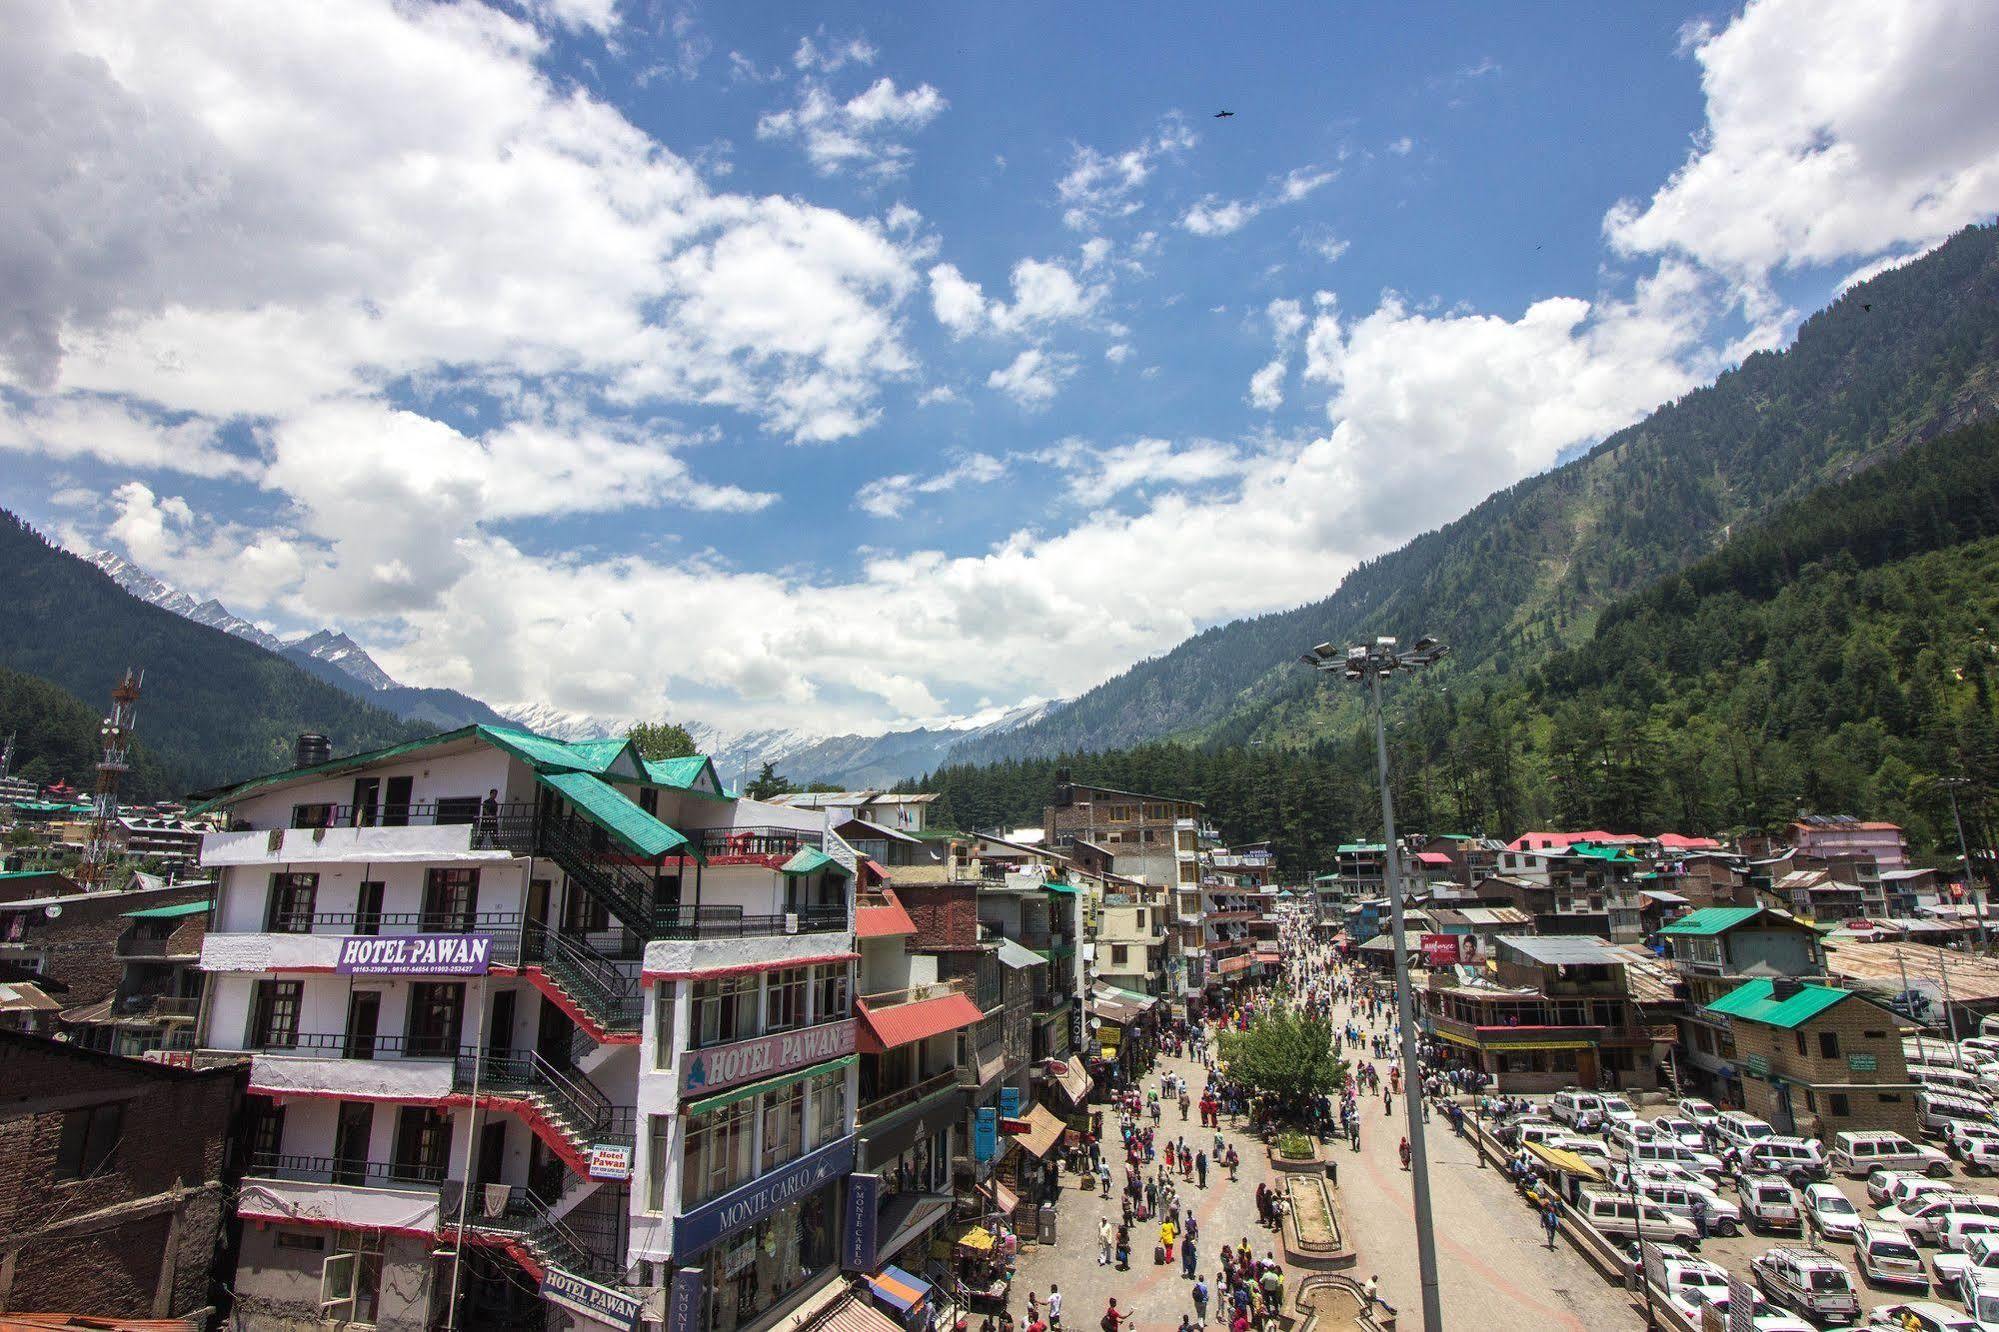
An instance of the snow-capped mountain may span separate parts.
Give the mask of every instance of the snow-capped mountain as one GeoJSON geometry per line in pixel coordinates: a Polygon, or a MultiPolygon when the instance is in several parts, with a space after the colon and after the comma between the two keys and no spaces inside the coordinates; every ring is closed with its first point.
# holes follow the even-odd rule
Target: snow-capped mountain
{"type": "Polygon", "coordinates": [[[538,734],[566,741],[593,739],[624,733],[629,729],[629,722],[616,718],[564,710],[547,703],[532,703],[499,708],[499,712],[507,721],[538,734]]]}
{"type": "Polygon", "coordinates": [[[401,687],[366,651],[343,632],[323,628],[315,634],[285,640],[284,647],[295,653],[302,653],[314,659],[334,666],[374,690],[386,690],[401,687]]]}
{"type": "Polygon", "coordinates": [[[132,562],[108,550],[100,550],[90,556],[89,561],[112,578],[125,591],[148,603],[182,617],[247,640],[273,652],[282,652],[285,645],[276,637],[231,612],[214,599],[201,601],[155,577],[132,562]]]}
{"type": "Polygon", "coordinates": [[[1011,730],[1039,719],[1061,705],[1062,699],[1027,703],[973,725],[972,719],[873,735],[822,736],[795,729],[769,729],[733,734],[699,723],[688,727],[698,746],[713,758],[725,783],[735,788],[756,775],[765,761],[794,783],[824,782],[857,788],[880,787],[936,770],[958,744],[1011,730]]]}

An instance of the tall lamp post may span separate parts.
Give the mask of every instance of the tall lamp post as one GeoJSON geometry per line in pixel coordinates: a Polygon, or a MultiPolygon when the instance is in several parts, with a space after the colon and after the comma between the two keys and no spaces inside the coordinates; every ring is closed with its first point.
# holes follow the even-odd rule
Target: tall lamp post
{"type": "Polygon", "coordinates": [[[1975,894],[1980,924],[1980,944],[1989,948],[1990,934],[1985,896],[1978,895],[1978,886],[1969,855],[1958,803],[1958,791],[1971,784],[1967,777],[1947,777],[1938,779],[1937,785],[1948,791],[1967,893],[1975,894]]]}
{"type": "Polygon", "coordinates": [[[1397,997],[1405,1087],[1405,1111],[1410,1145],[1414,1211],[1424,1325],[1427,1332],[1442,1332],[1439,1284],[1423,1118],[1422,1081],[1404,925],[1403,895],[1396,838],[1382,705],[1382,681],[1393,673],[1430,665],[1447,654],[1447,647],[1426,635],[1410,651],[1399,651],[1396,638],[1380,636],[1371,644],[1340,649],[1331,643],[1318,645],[1302,657],[1304,663],[1323,673],[1336,673],[1353,682],[1366,684],[1372,694],[1396,976],[1397,997]]]}

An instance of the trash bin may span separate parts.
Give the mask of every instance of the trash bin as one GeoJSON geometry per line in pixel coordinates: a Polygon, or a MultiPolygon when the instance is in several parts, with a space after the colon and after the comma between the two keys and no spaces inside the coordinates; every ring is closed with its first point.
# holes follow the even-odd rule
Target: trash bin
{"type": "Polygon", "coordinates": [[[1039,1243],[1045,1245],[1054,1245],[1057,1241],[1056,1209],[1053,1205],[1043,1204],[1038,1208],[1039,1243]]]}

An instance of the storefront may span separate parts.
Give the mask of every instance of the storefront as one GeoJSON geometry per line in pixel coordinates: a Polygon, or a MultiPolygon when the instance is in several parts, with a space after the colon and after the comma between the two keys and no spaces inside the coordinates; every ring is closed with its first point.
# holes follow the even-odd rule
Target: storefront
{"type": "Polygon", "coordinates": [[[845,1182],[855,1160],[855,1139],[849,1136],[680,1216],[675,1227],[676,1274],[674,1304],[699,1310],[686,1332],[736,1332],[752,1325],[830,1275],[840,1257],[845,1182]]]}

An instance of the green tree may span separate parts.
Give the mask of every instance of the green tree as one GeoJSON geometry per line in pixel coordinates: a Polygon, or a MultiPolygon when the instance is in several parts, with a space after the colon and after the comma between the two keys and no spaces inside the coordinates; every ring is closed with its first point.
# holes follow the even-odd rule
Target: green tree
{"type": "Polygon", "coordinates": [[[776,773],[772,762],[766,761],[755,778],[744,787],[744,794],[752,799],[767,800],[774,796],[791,793],[795,788],[788,778],[776,773]]]}
{"type": "Polygon", "coordinates": [[[663,719],[655,722],[641,722],[631,728],[627,736],[638,750],[642,758],[653,761],[692,756],[700,752],[689,731],[683,726],[663,719]]]}
{"type": "Polygon", "coordinates": [[[1345,1080],[1346,1065],[1332,1054],[1333,1026],[1326,1020],[1281,1010],[1258,1017],[1245,1032],[1223,1033],[1219,1050],[1231,1076],[1252,1090],[1275,1098],[1282,1115],[1301,1116],[1313,1098],[1335,1095],[1345,1080]]]}

